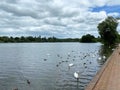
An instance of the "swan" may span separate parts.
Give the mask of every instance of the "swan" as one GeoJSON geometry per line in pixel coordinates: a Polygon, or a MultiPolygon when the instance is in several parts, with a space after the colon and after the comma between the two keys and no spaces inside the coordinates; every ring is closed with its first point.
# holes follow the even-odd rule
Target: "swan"
{"type": "Polygon", "coordinates": [[[78,82],[79,78],[79,72],[74,72],[74,76],[77,80],[78,82]]]}
{"type": "Polygon", "coordinates": [[[72,63],[70,63],[69,66],[70,67],[74,66],[74,64],[72,63]]]}
{"type": "Polygon", "coordinates": [[[104,57],[103,55],[103,59],[106,59],[105,55],[104,57]]]}
{"type": "Polygon", "coordinates": [[[99,57],[98,60],[101,60],[101,57],[99,57]]]}

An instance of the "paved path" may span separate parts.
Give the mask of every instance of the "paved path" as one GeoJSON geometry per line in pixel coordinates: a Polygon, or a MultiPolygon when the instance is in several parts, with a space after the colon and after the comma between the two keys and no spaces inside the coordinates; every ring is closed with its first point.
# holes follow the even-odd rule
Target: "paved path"
{"type": "Polygon", "coordinates": [[[94,78],[88,85],[85,90],[120,90],[120,47],[117,47],[110,57],[108,59],[101,69],[94,78]]]}

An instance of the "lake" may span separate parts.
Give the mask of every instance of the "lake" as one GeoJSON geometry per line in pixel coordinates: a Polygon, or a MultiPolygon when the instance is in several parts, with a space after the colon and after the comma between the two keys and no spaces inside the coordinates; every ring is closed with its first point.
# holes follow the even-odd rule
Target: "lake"
{"type": "Polygon", "coordinates": [[[13,90],[14,88],[18,88],[18,90],[84,90],[85,87],[95,75],[104,63],[106,59],[101,58],[105,55],[106,57],[107,55],[107,48],[103,48],[103,46],[99,43],[1,43],[0,46],[0,90],[13,90]],[[79,70],[79,79],[78,82],[74,76],[74,72],[78,72],[79,70]],[[69,64],[74,64],[70,67],[69,64]],[[29,80],[30,84],[26,82],[29,80]]]}

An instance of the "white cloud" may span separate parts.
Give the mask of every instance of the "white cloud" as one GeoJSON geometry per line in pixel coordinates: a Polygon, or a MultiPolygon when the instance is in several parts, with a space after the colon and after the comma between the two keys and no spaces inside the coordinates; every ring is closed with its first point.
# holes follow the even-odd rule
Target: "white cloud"
{"type": "MultiPolygon", "coordinates": [[[[3,35],[40,35],[47,36],[66,37],[79,37],[87,33],[93,34],[97,36],[98,35],[97,28],[98,23],[105,19],[107,16],[107,14],[105,11],[95,12],[90,11],[90,8],[98,6],[111,5],[116,3],[111,1],[113,0],[0,0],[0,34],[3,35]]],[[[108,15],[117,16],[120,14],[116,12],[117,13],[109,13],[108,15]]]]}
{"type": "Polygon", "coordinates": [[[108,17],[109,16],[119,17],[120,15],[120,13],[115,12],[113,13],[108,13],[108,17]]]}
{"type": "Polygon", "coordinates": [[[107,4],[107,5],[111,5],[109,6],[114,5],[120,5],[120,0],[109,0],[107,4]]]}

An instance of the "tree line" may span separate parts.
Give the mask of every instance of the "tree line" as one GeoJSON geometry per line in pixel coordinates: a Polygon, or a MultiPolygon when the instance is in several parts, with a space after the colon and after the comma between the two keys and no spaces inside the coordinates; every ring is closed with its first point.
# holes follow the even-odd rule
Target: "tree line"
{"type": "Polygon", "coordinates": [[[62,38],[64,39],[53,37],[55,36],[51,37],[46,38],[48,37],[44,37],[38,36],[39,37],[28,36],[24,37],[26,36],[17,37],[15,37],[9,36],[11,37],[5,36],[1,36],[0,39],[0,43],[10,43],[8,42],[15,43],[29,42],[27,43],[32,42],[98,42],[99,39],[94,37],[93,35],[87,34],[88,35],[84,35],[80,38],[62,38]]]}
{"type": "Polygon", "coordinates": [[[24,37],[26,36],[16,37],[14,37],[10,36],[12,37],[5,36],[1,36],[0,38],[0,42],[3,43],[7,43],[11,42],[12,43],[16,43],[29,42],[78,42],[81,40],[78,38],[68,38],[62,39],[54,37],[50,37],[46,38],[48,37],[44,37],[38,36],[39,37],[28,36],[24,37]]]}

